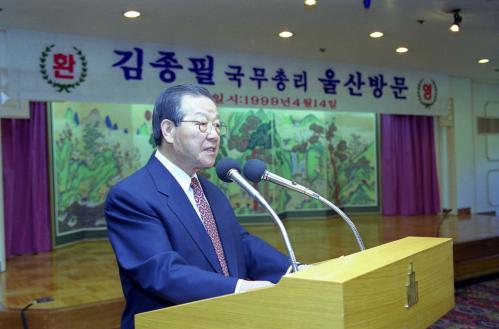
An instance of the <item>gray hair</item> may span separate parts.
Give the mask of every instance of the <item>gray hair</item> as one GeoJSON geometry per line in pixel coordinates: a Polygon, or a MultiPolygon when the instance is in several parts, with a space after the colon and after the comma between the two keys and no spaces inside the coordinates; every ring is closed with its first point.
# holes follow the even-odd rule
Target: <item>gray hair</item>
{"type": "Polygon", "coordinates": [[[189,84],[184,84],[171,87],[164,90],[159,96],[156,101],[153,113],[152,125],[154,141],[157,146],[161,145],[162,137],[161,126],[161,122],[166,119],[171,120],[177,127],[185,115],[186,114],[182,113],[181,106],[182,97],[186,95],[195,96],[203,96],[209,98],[215,103],[214,99],[210,92],[205,88],[197,85],[189,84]]]}

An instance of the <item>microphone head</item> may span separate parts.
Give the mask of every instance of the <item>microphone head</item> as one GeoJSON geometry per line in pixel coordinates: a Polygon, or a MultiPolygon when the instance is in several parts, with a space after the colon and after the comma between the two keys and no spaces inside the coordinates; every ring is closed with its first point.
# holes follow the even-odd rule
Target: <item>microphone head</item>
{"type": "Polygon", "coordinates": [[[217,162],[216,171],[217,175],[222,181],[227,182],[232,182],[232,180],[229,176],[229,171],[232,169],[236,169],[239,173],[241,170],[240,164],[235,160],[231,158],[227,157],[226,157],[217,162]]]}
{"type": "Polygon", "coordinates": [[[244,176],[249,180],[253,182],[257,183],[261,181],[262,177],[267,169],[266,165],[263,161],[256,159],[250,159],[245,163],[243,171],[244,176]]]}

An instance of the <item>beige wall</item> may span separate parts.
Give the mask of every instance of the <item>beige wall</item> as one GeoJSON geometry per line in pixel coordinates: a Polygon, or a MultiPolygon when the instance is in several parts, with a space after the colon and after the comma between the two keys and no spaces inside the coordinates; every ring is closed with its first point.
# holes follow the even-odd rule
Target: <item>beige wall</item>
{"type": "Polygon", "coordinates": [[[490,170],[499,170],[499,161],[487,159],[487,143],[493,145],[499,137],[499,135],[478,135],[476,129],[476,121],[478,116],[484,116],[486,105],[492,102],[499,102],[499,84],[495,84],[474,82],[465,78],[450,78],[451,114],[450,118],[440,118],[436,129],[437,133],[436,138],[438,147],[439,173],[442,206],[452,208],[454,212],[463,208],[470,208],[472,213],[491,211],[499,212],[499,206],[493,206],[489,201],[491,192],[495,188],[490,184],[496,184],[490,178],[490,170]]]}

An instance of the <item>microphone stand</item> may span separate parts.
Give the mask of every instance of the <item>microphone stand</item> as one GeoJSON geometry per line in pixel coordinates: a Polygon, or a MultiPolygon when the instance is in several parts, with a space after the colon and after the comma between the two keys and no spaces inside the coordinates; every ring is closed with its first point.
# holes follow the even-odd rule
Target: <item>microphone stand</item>
{"type": "Polygon", "coordinates": [[[270,214],[274,222],[278,227],[284,240],[285,245],[287,249],[290,260],[291,260],[292,272],[298,272],[298,267],[294,252],[291,245],[288,235],[284,226],[282,222],[278,216],[259,192],[244,179],[242,177],[236,169],[230,169],[227,175],[236,182],[255,198],[270,214]]]}
{"type": "Polygon", "coordinates": [[[343,211],[331,202],[328,200],[319,195],[316,196],[318,196],[317,200],[328,206],[341,216],[346,223],[347,223],[354,234],[354,235],[361,250],[365,250],[365,247],[361,237],[356,228],[354,224],[343,211]]]}
{"type": "Polygon", "coordinates": [[[287,187],[297,192],[302,193],[317,200],[318,200],[333,210],[342,217],[342,218],[348,225],[352,231],[361,250],[365,250],[364,244],[357,229],[352,221],[348,217],[344,212],[331,202],[313,191],[303,186],[274,174],[267,170],[266,169],[261,179],[270,181],[279,185],[287,187]]]}

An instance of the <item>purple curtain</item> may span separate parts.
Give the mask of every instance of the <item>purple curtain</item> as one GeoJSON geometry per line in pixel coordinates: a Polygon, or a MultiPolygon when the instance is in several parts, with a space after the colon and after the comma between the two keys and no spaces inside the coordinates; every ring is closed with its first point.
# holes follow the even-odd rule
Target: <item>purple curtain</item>
{"type": "Polygon", "coordinates": [[[381,158],[382,180],[382,211],[384,215],[407,215],[434,214],[440,212],[440,205],[434,140],[433,117],[426,116],[381,115],[381,158]]]}
{"type": "Polygon", "coordinates": [[[46,112],[47,104],[43,102],[30,102],[30,119],[2,119],[2,147],[3,169],[6,252],[7,257],[17,255],[36,253],[51,250],[49,191],[46,112]]]}

